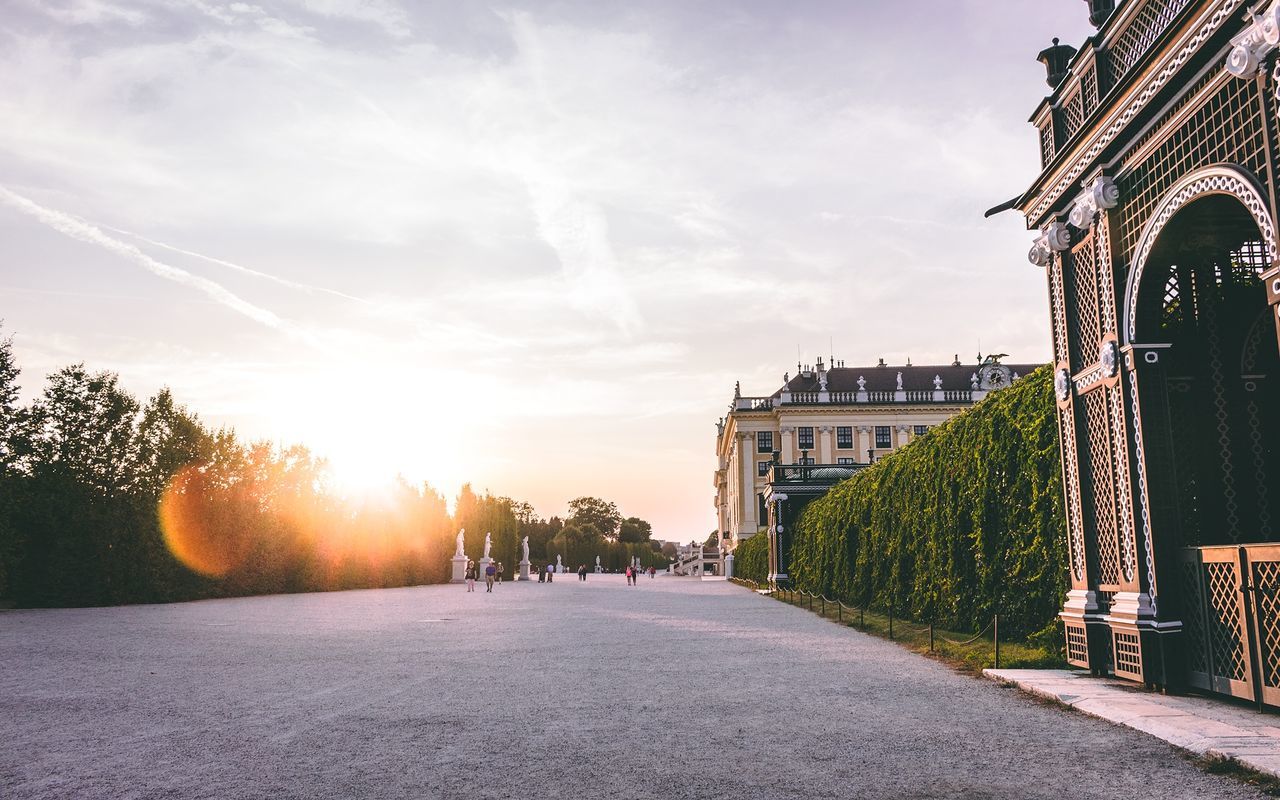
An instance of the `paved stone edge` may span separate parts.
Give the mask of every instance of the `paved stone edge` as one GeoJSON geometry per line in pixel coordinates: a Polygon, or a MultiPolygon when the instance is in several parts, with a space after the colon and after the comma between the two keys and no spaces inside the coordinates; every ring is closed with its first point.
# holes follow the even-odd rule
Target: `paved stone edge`
{"type": "MultiPolygon", "coordinates": [[[[1062,692],[1010,674],[1015,671],[984,669],[982,675],[1000,684],[1014,687],[1028,694],[1059,703],[1080,713],[1133,729],[1162,740],[1177,748],[1197,756],[1233,759],[1244,767],[1280,779],[1280,740],[1245,730],[1239,731],[1245,735],[1224,737],[1196,731],[1196,727],[1222,726],[1217,722],[1153,703],[1137,704],[1148,708],[1136,708],[1131,700],[1125,699],[1121,705],[1099,697],[1099,693],[1086,690],[1078,694],[1062,692]],[[1231,743],[1223,742],[1222,738],[1231,738],[1231,743]]],[[[1064,680],[1079,680],[1075,673],[1057,670],[1061,675],[1051,681],[1053,685],[1063,686],[1064,680]]],[[[1105,679],[1090,678],[1099,682],[1105,679]]]]}

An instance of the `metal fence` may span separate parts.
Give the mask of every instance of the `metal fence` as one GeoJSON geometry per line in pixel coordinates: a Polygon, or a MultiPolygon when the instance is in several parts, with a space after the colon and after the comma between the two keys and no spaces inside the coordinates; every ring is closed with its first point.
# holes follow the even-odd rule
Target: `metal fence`
{"type": "MultiPolygon", "coordinates": [[[[770,596],[793,605],[802,605],[811,611],[816,611],[825,618],[828,613],[828,606],[834,606],[837,619],[841,624],[855,625],[853,614],[857,615],[856,627],[866,628],[866,607],[846,605],[840,600],[794,588],[772,585],[762,585],[755,581],[734,577],[731,581],[761,594],[770,596]]],[[[958,646],[967,646],[984,637],[989,631],[992,635],[994,668],[999,669],[1001,660],[999,626],[999,614],[994,614],[991,620],[980,630],[968,639],[957,640],[943,635],[937,631],[934,621],[930,621],[926,626],[917,628],[903,625],[903,619],[897,619],[898,626],[916,635],[928,634],[929,652],[935,652],[937,639],[958,646]]],[[[891,604],[888,610],[888,639],[895,640],[895,610],[891,604]]]]}

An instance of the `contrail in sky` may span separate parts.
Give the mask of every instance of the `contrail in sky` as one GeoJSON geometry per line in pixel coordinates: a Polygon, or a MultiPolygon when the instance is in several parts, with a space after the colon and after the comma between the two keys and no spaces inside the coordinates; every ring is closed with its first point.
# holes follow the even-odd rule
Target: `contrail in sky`
{"type": "Polygon", "coordinates": [[[215,282],[154,259],[135,246],[109,236],[97,227],[71,215],[45,207],[0,185],[0,201],[21,212],[29,215],[62,234],[81,241],[97,245],[132,261],[158,276],[174,281],[202,292],[217,302],[261,324],[290,333],[296,333],[293,325],[270,311],[246,301],[215,282]]]}
{"type": "Polygon", "coordinates": [[[148,238],[133,232],[101,224],[101,227],[136,239],[147,244],[184,255],[201,259],[239,272],[243,274],[273,282],[287,287],[303,291],[323,293],[362,303],[369,303],[367,300],[335,290],[294,281],[266,273],[225,260],[184,249],[148,238]]]}

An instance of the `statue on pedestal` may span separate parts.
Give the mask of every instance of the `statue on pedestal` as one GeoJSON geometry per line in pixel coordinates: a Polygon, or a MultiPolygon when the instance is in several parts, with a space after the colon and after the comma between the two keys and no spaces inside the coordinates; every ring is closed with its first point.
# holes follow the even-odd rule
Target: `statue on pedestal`
{"type": "Polygon", "coordinates": [[[491,545],[492,545],[490,533],[486,533],[484,548],[483,559],[490,559],[491,545]]]}
{"type": "Polygon", "coordinates": [[[555,570],[557,574],[564,572],[560,554],[557,554],[556,561],[556,568],[555,570]]]}
{"type": "Polygon", "coordinates": [[[456,540],[456,549],[455,556],[461,557],[465,557],[464,546],[464,540],[465,528],[459,530],[456,540]]]}
{"type": "Polygon", "coordinates": [[[529,538],[526,534],[522,541],[522,548],[523,560],[527,562],[529,559],[529,538]]]}

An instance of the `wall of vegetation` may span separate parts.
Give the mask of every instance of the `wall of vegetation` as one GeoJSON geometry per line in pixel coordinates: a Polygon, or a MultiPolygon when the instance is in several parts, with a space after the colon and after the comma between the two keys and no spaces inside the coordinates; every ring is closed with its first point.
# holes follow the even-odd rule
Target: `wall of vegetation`
{"type": "Polygon", "coordinates": [[[734,559],[734,577],[759,583],[766,583],[768,575],[768,535],[762,532],[755,535],[743,542],[733,551],[734,559]]]}
{"type": "Polygon", "coordinates": [[[807,508],[795,526],[791,575],[799,588],[882,610],[892,606],[898,614],[959,629],[979,629],[999,612],[1002,634],[1025,636],[1052,626],[1067,588],[1066,537],[1051,369],[1046,365],[842,483],[807,508]]]}

